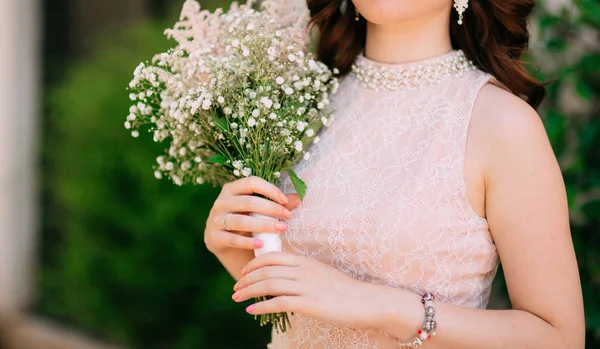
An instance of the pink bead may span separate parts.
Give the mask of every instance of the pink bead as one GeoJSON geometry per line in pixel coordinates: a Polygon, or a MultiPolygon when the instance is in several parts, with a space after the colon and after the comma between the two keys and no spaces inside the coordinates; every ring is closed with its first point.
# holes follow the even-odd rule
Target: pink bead
{"type": "Polygon", "coordinates": [[[419,330],[418,333],[418,337],[422,340],[424,341],[429,339],[430,337],[429,333],[423,330],[419,330]]]}

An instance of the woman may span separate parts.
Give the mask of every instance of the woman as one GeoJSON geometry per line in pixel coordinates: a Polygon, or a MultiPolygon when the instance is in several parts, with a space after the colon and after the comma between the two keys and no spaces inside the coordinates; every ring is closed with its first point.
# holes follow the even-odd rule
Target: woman
{"type": "Polygon", "coordinates": [[[319,143],[311,149],[312,158],[295,169],[311,188],[302,204],[293,193],[288,179],[282,179],[282,190],[257,178],[243,179],[225,186],[207,221],[206,244],[237,281],[233,298],[237,302],[268,295],[277,297],[247,307],[248,314],[293,312],[291,329],[282,334],[274,333],[270,348],[337,349],[418,347],[452,349],[548,348],[575,349],[584,348],[584,321],[577,265],[570,236],[566,198],[560,171],[536,109],[544,97],[544,87],[528,75],[521,60],[528,42],[527,19],[534,5],[534,0],[432,0],[412,1],[356,0],[352,3],[328,0],[308,0],[313,24],[319,28],[318,58],[346,76],[332,102],[336,109],[332,126],[322,132],[319,143]],[[512,305],[512,310],[485,310],[499,261],[503,266],[512,305]],[[254,259],[252,250],[261,246],[261,241],[252,239],[247,232],[276,231],[283,233],[284,253],[270,253],[254,259]],[[276,223],[247,216],[250,211],[282,219],[276,223]],[[261,194],[274,201],[263,199],[251,194],[261,194]]]}

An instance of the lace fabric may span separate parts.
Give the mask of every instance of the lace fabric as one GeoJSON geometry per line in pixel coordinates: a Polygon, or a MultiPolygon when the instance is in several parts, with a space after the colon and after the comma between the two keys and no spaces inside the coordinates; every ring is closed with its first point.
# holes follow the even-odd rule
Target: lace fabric
{"type": "MultiPolygon", "coordinates": [[[[440,301],[473,308],[485,308],[489,299],[491,284],[498,268],[499,258],[485,218],[478,216],[468,202],[463,170],[467,135],[471,113],[478,92],[492,77],[478,70],[472,70],[461,75],[448,77],[437,84],[414,90],[376,91],[365,88],[351,75],[344,78],[332,102],[335,112],[331,126],[320,133],[320,143],[312,145],[310,160],[301,162],[294,168],[308,186],[307,195],[288,222],[288,229],[283,238],[283,251],[316,259],[331,266],[360,281],[405,289],[416,293],[433,292],[440,301]]],[[[273,333],[270,349],[398,349],[397,340],[376,329],[361,330],[337,327],[295,314],[291,317],[292,327],[284,334],[273,333]]],[[[285,192],[294,192],[288,177],[282,177],[281,186],[285,192]]]]}

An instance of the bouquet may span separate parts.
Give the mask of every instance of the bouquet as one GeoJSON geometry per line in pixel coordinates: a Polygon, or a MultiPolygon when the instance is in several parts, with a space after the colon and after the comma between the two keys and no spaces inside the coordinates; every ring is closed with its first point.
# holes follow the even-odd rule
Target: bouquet
{"type": "MultiPolygon", "coordinates": [[[[129,85],[130,98],[133,102],[125,126],[137,138],[141,127],[148,125],[155,141],[169,144],[164,155],[158,156],[154,174],[159,179],[166,177],[178,185],[186,183],[221,185],[239,178],[257,176],[276,184],[283,172],[287,173],[300,197],[304,197],[306,186],[290,167],[295,161],[309,158],[308,145],[318,141],[318,131],[331,122],[331,114],[325,110],[329,102],[328,95],[337,89],[336,72],[316,60],[308,49],[308,13],[290,13],[280,3],[264,2],[257,11],[251,1],[244,5],[233,4],[229,10],[201,11],[197,1],[188,0],[184,4],[180,19],[174,27],[165,31],[166,35],[178,42],[176,46],[138,66],[129,85]]],[[[264,241],[264,246],[256,254],[282,250],[279,233],[267,232],[256,236],[264,241]]],[[[285,331],[289,322],[286,314],[261,315],[261,326],[271,321],[278,331],[285,331]]]]}

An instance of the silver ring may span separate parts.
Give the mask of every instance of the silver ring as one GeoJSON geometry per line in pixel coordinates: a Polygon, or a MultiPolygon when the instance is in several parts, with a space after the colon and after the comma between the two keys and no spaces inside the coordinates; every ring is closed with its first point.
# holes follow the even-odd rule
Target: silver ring
{"type": "Polygon", "coordinates": [[[228,213],[228,214],[224,216],[223,221],[222,221],[224,229],[227,231],[231,231],[228,227],[226,221],[229,216],[233,214],[232,213],[228,213]]]}

